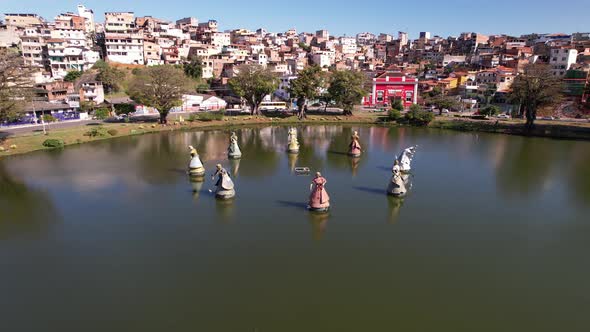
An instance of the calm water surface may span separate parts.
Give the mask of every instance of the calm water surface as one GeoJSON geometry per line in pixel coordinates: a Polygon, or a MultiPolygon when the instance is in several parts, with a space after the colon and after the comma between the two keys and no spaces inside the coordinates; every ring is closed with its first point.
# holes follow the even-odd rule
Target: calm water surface
{"type": "Polygon", "coordinates": [[[168,133],[125,138],[0,160],[0,330],[5,331],[478,331],[590,331],[590,143],[406,128],[314,126],[298,128],[302,147],[298,156],[286,155],[287,127],[269,127],[238,130],[243,156],[242,161],[226,161],[227,131],[168,133]],[[234,176],[238,195],[233,202],[218,202],[210,192],[214,182],[191,183],[184,172],[189,161],[187,145],[196,146],[210,174],[216,163],[223,163],[234,176]],[[408,145],[420,145],[414,164],[413,189],[403,201],[384,195],[394,155],[408,145]],[[324,173],[333,206],[329,215],[311,215],[305,208],[311,177],[294,175],[294,166],[306,166],[324,173]],[[357,162],[345,155],[351,130],[359,130],[365,153],[357,162]]]}

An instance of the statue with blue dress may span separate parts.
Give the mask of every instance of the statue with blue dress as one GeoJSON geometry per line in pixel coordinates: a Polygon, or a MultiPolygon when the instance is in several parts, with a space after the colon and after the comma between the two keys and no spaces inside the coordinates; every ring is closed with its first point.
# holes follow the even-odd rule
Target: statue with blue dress
{"type": "Polygon", "coordinates": [[[212,179],[217,179],[215,185],[216,188],[215,192],[216,198],[221,199],[230,199],[234,197],[235,193],[234,184],[229,175],[226,169],[223,168],[221,164],[216,164],[216,172],[212,175],[212,179]]]}

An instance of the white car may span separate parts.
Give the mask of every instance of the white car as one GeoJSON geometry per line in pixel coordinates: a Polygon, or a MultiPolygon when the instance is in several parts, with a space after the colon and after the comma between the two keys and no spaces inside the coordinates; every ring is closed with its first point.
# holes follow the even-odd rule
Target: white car
{"type": "Polygon", "coordinates": [[[556,119],[552,116],[545,116],[540,119],[542,120],[552,120],[556,119]]]}
{"type": "Polygon", "coordinates": [[[506,114],[500,114],[496,116],[498,117],[496,118],[505,119],[510,119],[510,116],[506,114]]]}

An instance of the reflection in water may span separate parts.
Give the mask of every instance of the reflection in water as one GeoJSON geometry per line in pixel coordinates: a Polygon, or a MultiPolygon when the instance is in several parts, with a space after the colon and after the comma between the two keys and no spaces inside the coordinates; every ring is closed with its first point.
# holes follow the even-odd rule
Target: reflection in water
{"type": "Polygon", "coordinates": [[[194,200],[197,201],[198,199],[204,183],[204,177],[189,177],[189,182],[190,180],[194,200]]]}
{"type": "Polygon", "coordinates": [[[216,199],[215,208],[216,206],[217,219],[220,223],[227,224],[232,223],[234,215],[234,199],[226,199],[224,200],[220,199],[216,199]]]}
{"type": "Polygon", "coordinates": [[[557,162],[554,149],[547,148],[542,142],[550,143],[550,140],[543,140],[517,137],[513,139],[511,143],[505,147],[501,161],[497,169],[496,182],[500,191],[504,194],[508,195],[531,196],[539,194],[545,189],[549,189],[548,187],[554,179],[551,175],[552,168],[557,162]]]}
{"type": "Polygon", "coordinates": [[[238,178],[240,163],[241,159],[230,159],[229,162],[231,175],[234,179],[238,178]]]}
{"type": "Polygon", "coordinates": [[[404,198],[396,197],[388,195],[388,197],[387,195],[389,211],[388,220],[390,224],[394,224],[398,221],[400,210],[404,203],[404,198]]]}
{"type": "Polygon", "coordinates": [[[360,159],[361,158],[350,157],[349,156],[351,172],[353,177],[356,177],[360,159]]]}
{"type": "Polygon", "coordinates": [[[581,206],[590,206],[590,152],[587,146],[579,145],[571,151],[572,167],[569,169],[564,169],[564,172],[567,172],[568,176],[570,191],[570,196],[572,200],[581,206]]]}
{"type": "Polygon", "coordinates": [[[319,213],[311,212],[307,214],[312,228],[312,236],[313,240],[320,241],[323,237],[327,227],[329,217],[329,213],[319,213]]]}
{"type": "Polygon", "coordinates": [[[298,154],[294,153],[288,153],[288,159],[289,169],[291,173],[294,173],[294,171],[297,166],[298,154]]]}
{"type": "Polygon", "coordinates": [[[49,195],[41,191],[29,187],[23,182],[12,177],[5,168],[4,164],[0,163],[0,239],[12,237],[12,235],[24,233],[44,233],[50,224],[59,220],[56,210],[49,197],[49,195]]]}

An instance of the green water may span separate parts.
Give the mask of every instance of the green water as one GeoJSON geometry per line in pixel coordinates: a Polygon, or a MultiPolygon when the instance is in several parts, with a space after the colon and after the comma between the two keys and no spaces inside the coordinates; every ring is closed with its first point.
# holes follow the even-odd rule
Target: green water
{"type": "Polygon", "coordinates": [[[0,160],[0,331],[492,331],[590,331],[590,143],[406,128],[314,126],[298,128],[302,149],[297,157],[286,154],[287,127],[269,127],[238,130],[243,159],[233,163],[225,159],[229,131],[166,133],[119,139],[0,160]],[[201,186],[190,182],[184,172],[188,164],[188,144],[197,147],[209,174],[219,162],[233,174],[238,197],[232,202],[218,202],[209,191],[214,184],[209,177],[201,186]],[[384,195],[394,155],[409,145],[420,145],[413,166],[412,190],[403,201],[384,195]],[[311,177],[294,175],[292,167],[306,166],[324,173],[333,208],[329,215],[314,215],[305,210],[311,177]],[[358,130],[365,153],[357,162],[344,155],[352,130],[358,130]]]}

